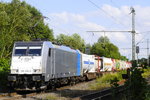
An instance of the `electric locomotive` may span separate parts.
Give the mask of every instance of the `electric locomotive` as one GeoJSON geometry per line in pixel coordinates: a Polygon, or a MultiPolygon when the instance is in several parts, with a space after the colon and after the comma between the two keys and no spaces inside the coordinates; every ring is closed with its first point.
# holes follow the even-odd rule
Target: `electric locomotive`
{"type": "Polygon", "coordinates": [[[80,64],[81,59],[81,55],[80,51],[71,49],[71,48],[65,46],[61,46],[55,45],[48,41],[35,41],[31,42],[16,42],[14,45],[12,56],[10,71],[10,75],[8,76],[8,80],[11,87],[21,89],[38,89],[47,86],[52,86],[57,84],[58,83],[68,82],[74,77],[80,76],[81,72],[81,62],[80,64]]]}

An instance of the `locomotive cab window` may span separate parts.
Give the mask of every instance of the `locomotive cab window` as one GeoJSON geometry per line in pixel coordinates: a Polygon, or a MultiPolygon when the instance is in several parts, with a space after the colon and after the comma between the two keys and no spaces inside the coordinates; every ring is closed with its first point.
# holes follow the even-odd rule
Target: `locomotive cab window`
{"type": "Polygon", "coordinates": [[[29,47],[28,55],[31,56],[41,56],[41,47],[29,47]]]}
{"type": "Polygon", "coordinates": [[[27,49],[27,47],[15,47],[15,50],[14,55],[17,56],[22,56],[26,55],[27,49]]]}

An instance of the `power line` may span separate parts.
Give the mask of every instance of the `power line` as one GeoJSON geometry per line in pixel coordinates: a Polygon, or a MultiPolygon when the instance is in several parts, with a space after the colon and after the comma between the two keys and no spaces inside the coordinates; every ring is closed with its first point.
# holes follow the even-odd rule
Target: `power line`
{"type": "MultiPolygon", "coordinates": [[[[138,19],[136,19],[136,25],[140,27],[142,27],[142,26],[138,19]]],[[[113,5],[114,5],[119,9],[118,5],[114,2],[112,1],[114,0],[110,0],[113,5]]],[[[127,17],[129,20],[129,16],[126,14],[125,14],[127,17]]],[[[133,6],[132,4],[131,6],[133,6]]]]}
{"type": "MultiPolygon", "coordinates": [[[[112,1],[114,0],[111,0],[111,3],[114,5],[119,9],[120,9],[118,5],[114,2],[112,1]]],[[[136,18],[136,22],[137,26],[143,27],[142,26],[136,18]]],[[[128,15],[126,13],[125,16],[127,16],[128,20],[130,20],[128,15]]],[[[133,6],[132,4],[131,6],[133,6]]]]}
{"type": "Polygon", "coordinates": [[[125,27],[127,26],[125,25],[117,20],[117,19],[108,13],[96,4],[90,0],[88,0],[89,2],[99,9],[111,18],[113,19],[116,24],[119,24],[125,27]],[[117,22],[119,23],[116,23],[117,22]]]}
{"type": "MultiPolygon", "coordinates": [[[[56,26],[49,24],[49,26],[56,28],[58,28],[56,29],[64,32],[68,34],[70,33],[65,30],[57,26],[56,26]]],[[[50,18],[49,17],[45,17],[45,16],[43,17],[50,21],[50,18]]],[[[54,19],[52,16],[51,19],[54,19]]],[[[61,32],[60,31],[60,33],[61,33],[61,32]]]]}
{"type": "Polygon", "coordinates": [[[133,32],[131,31],[107,31],[104,30],[100,31],[86,31],[89,32],[133,32]]]}
{"type": "MultiPolygon", "coordinates": [[[[142,42],[142,41],[146,36],[148,33],[146,33],[140,41],[135,44],[137,45],[142,42]]],[[[150,31],[146,31],[149,32],[150,32],[150,31]]]]}
{"type": "Polygon", "coordinates": [[[132,34],[132,60],[135,60],[135,32],[136,34],[135,29],[135,11],[133,7],[131,7],[132,21],[132,30],[130,31],[86,31],[89,32],[105,32],[103,33],[108,32],[131,32],[132,34]]]}
{"type": "Polygon", "coordinates": [[[146,33],[148,33],[146,34],[150,33],[150,31],[146,31],[142,32],[139,32],[139,34],[146,33]]]}
{"type": "MultiPolygon", "coordinates": [[[[114,0],[111,0],[111,4],[112,2],[114,6],[115,5],[119,10],[121,8],[117,7],[118,5],[117,4],[112,1],[114,0]]],[[[129,16],[126,14],[125,14],[128,18],[130,20],[129,16]]]]}

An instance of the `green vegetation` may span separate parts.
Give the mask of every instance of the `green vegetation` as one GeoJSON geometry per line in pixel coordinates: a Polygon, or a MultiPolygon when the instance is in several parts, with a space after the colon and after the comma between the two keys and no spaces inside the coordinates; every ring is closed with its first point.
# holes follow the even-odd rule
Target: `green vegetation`
{"type": "Polygon", "coordinates": [[[50,95],[45,98],[48,100],[57,100],[61,98],[54,96],[56,95],[50,95]]]}
{"type": "MultiPolygon", "coordinates": [[[[149,66],[150,68],[150,66],[149,64],[148,66],[147,59],[145,58],[140,58],[142,59],[138,59],[138,62],[139,66],[144,67],[145,68],[149,66]]],[[[149,63],[150,65],[150,55],[149,57],[149,63]]]]}
{"type": "MultiPolygon", "coordinates": [[[[147,85],[144,91],[145,91],[144,99],[145,98],[144,100],[150,100],[150,84],[148,83],[147,85]]],[[[148,81],[149,83],[150,75],[150,68],[149,67],[143,70],[145,72],[141,74],[143,75],[142,76],[147,79],[148,79],[148,81]]]]}
{"type": "MultiPolygon", "coordinates": [[[[150,100],[150,85],[149,83],[145,89],[146,93],[145,94],[145,100],[150,100]]],[[[148,68],[143,70],[145,72],[141,75],[145,78],[148,79],[149,82],[150,74],[150,68],[148,66],[148,68]]]]}
{"type": "Polygon", "coordinates": [[[102,57],[103,56],[111,58],[118,59],[127,60],[127,58],[123,56],[121,56],[121,53],[120,55],[118,47],[114,45],[114,44],[109,41],[108,37],[104,36],[106,37],[101,37],[97,40],[99,41],[93,45],[91,49],[91,53],[102,57]]]}
{"type": "Polygon", "coordinates": [[[7,89],[6,88],[7,80],[7,76],[9,72],[9,60],[5,59],[0,59],[0,91],[7,89]]]}
{"type": "MultiPolygon", "coordinates": [[[[140,69],[136,67],[132,68],[131,69],[130,74],[131,74],[129,79],[124,83],[126,88],[126,91],[123,92],[123,94],[121,94],[122,100],[150,100],[150,86],[147,84],[146,79],[150,78],[150,68],[144,69],[140,69]]],[[[124,71],[120,71],[122,72],[115,73],[111,73],[105,74],[101,77],[96,79],[96,80],[95,84],[89,85],[90,89],[95,90],[99,90],[104,89],[106,88],[111,87],[113,88],[111,89],[115,91],[111,92],[115,94],[113,96],[114,100],[116,100],[114,99],[119,97],[115,93],[117,90],[116,91],[115,87],[118,87],[118,82],[124,79],[122,79],[122,74],[126,74],[128,72],[124,71]],[[115,97],[116,95],[117,97],[115,97]]]]}
{"type": "Polygon", "coordinates": [[[133,100],[144,100],[145,98],[146,89],[147,85],[146,79],[142,77],[143,69],[140,69],[136,67],[132,67],[131,69],[131,73],[130,78],[126,81],[125,85],[127,88],[127,92],[126,90],[127,97],[131,99],[131,100],[135,99],[133,100]]]}
{"type": "Polygon", "coordinates": [[[113,80],[118,80],[119,81],[124,80],[122,78],[122,74],[125,74],[127,72],[125,71],[121,71],[119,72],[113,73],[109,73],[105,74],[101,77],[96,79],[96,80],[95,84],[90,85],[90,89],[94,90],[98,90],[106,88],[111,87],[112,84],[113,86],[113,80]]]}
{"type": "Polygon", "coordinates": [[[145,78],[150,78],[150,68],[148,67],[149,68],[142,70],[145,72],[141,74],[143,75],[142,76],[145,78]]]}
{"type": "Polygon", "coordinates": [[[81,37],[76,33],[70,36],[62,34],[58,35],[56,39],[56,41],[58,44],[62,44],[70,47],[74,49],[78,49],[82,52],[85,52],[85,43],[83,39],[81,39],[81,37]]]}
{"type": "Polygon", "coordinates": [[[21,2],[20,0],[12,0],[12,2],[8,3],[6,3],[0,2],[0,39],[0,58],[9,58],[11,54],[13,45],[15,41],[29,41],[38,38],[43,39],[45,38],[52,41],[54,37],[53,38],[53,33],[51,29],[49,29],[48,25],[46,25],[44,24],[44,20],[42,14],[36,9],[25,3],[25,1],[21,2]]]}

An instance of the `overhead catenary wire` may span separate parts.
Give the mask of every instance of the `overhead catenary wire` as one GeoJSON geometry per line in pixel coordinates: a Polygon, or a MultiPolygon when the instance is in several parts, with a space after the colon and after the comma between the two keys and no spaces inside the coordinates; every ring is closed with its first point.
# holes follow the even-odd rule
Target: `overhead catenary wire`
{"type": "MultiPolygon", "coordinates": [[[[132,35],[132,39],[134,42],[131,44],[134,44],[134,45],[132,45],[133,49],[132,51],[134,52],[135,51],[135,25],[134,26],[135,22],[133,22],[134,21],[135,11],[133,7],[131,7],[132,19],[132,24],[133,24],[132,27],[132,32],[131,30],[133,37],[132,35]],[[133,40],[133,39],[134,39],[134,40],[133,40]]],[[[94,5],[94,6],[98,8],[110,17],[115,21],[117,20],[111,15],[104,10],[91,0],[87,0],[94,5]]],[[[119,22],[119,25],[120,24],[124,26],[125,25],[119,22]]],[[[135,55],[133,55],[132,58],[135,58],[135,55]]],[[[90,31],[93,32],[95,31],[90,31]]],[[[118,20],[116,21],[118,22],[118,20]]],[[[133,54],[135,53],[131,53],[133,54]]],[[[147,34],[148,34],[148,33],[147,32],[147,34]]],[[[117,24],[118,24],[118,23],[117,23],[117,24]]]]}
{"type": "MultiPolygon", "coordinates": [[[[147,31],[147,32],[140,41],[135,44],[137,45],[142,42],[148,33],[150,33],[150,31],[147,31]]],[[[144,33],[144,32],[143,31],[143,33],[144,33]]]]}
{"type": "MultiPolygon", "coordinates": [[[[132,30],[130,31],[124,31],[127,32],[131,32],[132,34],[132,60],[135,60],[135,32],[136,34],[135,29],[135,11],[133,7],[130,8],[131,12],[130,14],[132,14],[132,30]]],[[[96,31],[99,32],[107,32],[105,31],[96,31]]],[[[114,32],[119,32],[117,31],[113,31],[114,32]]],[[[91,0],[87,0],[89,1],[91,0]]],[[[98,7],[99,7],[99,6],[98,5],[98,7]]],[[[90,32],[90,31],[89,30],[89,32],[90,32]]],[[[110,32],[110,31],[109,30],[109,32],[110,32]]],[[[111,31],[111,32],[112,32],[112,31],[111,31]]]]}
{"type": "MultiPolygon", "coordinates": [[[[136,19],[136,25],[142,27],[142,26],[138,19],[136,19]]],[[[109,1],[114,5],[119,9],[120,9],[116,3],[112,0],[109,1]]],[[[128,17],[125,17],[129,19],[127,20],[130,20],[129,16],[126,14],[124,14],[128,17]]],[[[133,7],[133,4],[130,4],[131,7],[133,7]]]]}
{"type": "Polygon", "coordinates": [[[127,26],[119,21],[114,17],[108,13],[96,4],[90,0],[87,0],[97,8],[99,9],[108,16],[112,19],[113,19],[116,24],[120,24],[121,25],[125,27],[126,29],[127,26]],[[117,22],[118,22],[119,23],[117,23],[117,22]]]}
{"type": "MultiPolygon", "coordinates": [[[[57,28],[59,30],[64,32],[67,33],[68,36],[69,34],[70,33],[65,30],[57,26],[55,26],[51,24],[48,25],[55,28],[57,28]]],[[[48,17],[45,18],[50,21],[50,18],[48,17]]],[[[52,16],[51,19],[53,19],[52,16]]],[[[60,31],[60,33],[61,33],[61,32],[60,31]]]]}
{"type": "MultiPolygon", "coordinates": [[[[119,10],[120,9],[117,4],[112,1],[114,0],[111,0],[111,4],[112,2],[114,6],[115,4],[115,8],[116,6],[119,10]]],[[[127,16],[128,20],[130,20],[129,16],[126,14],[125,15],[127,16]]]]}

